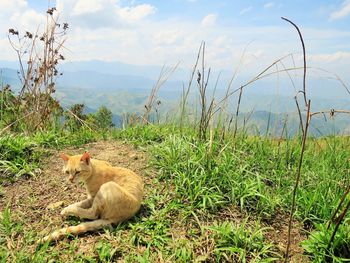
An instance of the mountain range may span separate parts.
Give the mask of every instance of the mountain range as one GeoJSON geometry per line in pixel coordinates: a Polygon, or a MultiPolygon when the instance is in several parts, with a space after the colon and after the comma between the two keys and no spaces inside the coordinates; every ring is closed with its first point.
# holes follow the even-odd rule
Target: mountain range
{"type": "MultiPolygon", "coordinates": [[[[94,60],[64,63],[60,67],[60,71],[64,74],[58,78],[56,85],[57,86],[55,96],[65,108],[77,103],[84,103],[89,111],[95,111],[103,105],[111,109],[117,120],[122,113],[142,112],[152,88],[156,83],[163,66],[151,66],[133,65],[115,61],[109,62],[94,60]]],[[[302,85],[302,78],[299,76],[294,79],[293,83],[287,78],[271,78],[261,79],[244,88],[240,109],[242,116],[254,110],[250,120],[254,125],[259,126],[261,131],[266,131],[269,118],[271,127],[281,127],[277,120],[281,120],[287,115],[294,120],[296,116],[296,105],[293,98],[302,85]]],[[[312,101],[312,111],[335,109],[343,109],[350,110],[350,96],[340,83],[330,78],[319,79],[310,77],[307,82],[308,94],[312,101]]],[[[191,73],[191,69],[178,68],[162,86],[158,93],[158,98],[161,102],[160,110],[163,114],[176,111],[184,88],[187,88],[191,73]]],[[[225,95],[230,78],[230,72],[213,72],[208,85],[208,100],[213,93],[214,87],[218,86],[215,92],[216,101],[220,101],[225,95]]],[[[0,82],[11,85],[14,90],[19,90],[21,85],[17,72],[18,66],[16,62],[6,61],[0,61],[0,82]]],[[[348,116],[343,115],[331,122],[325,123],[323,117],[316,121],[315,131],[321,126],[320,133],[341,132],[350,132],[348,116]]],[[[195,108],[199,106],[198,89],[195,75],[189,95],[189,105],[195,108]]],[[[249,81],[252,77],[242,75],[233,82],[232,90],[249,81]]],[[[237,102],[238,91],[230,97],[228,110],[235,113],[237,102]]],[[[276,128],[275,134],[280,133],[280,128],[276,128]]],[[[297,127],[297,121],[292,126],[297,127]]]]}

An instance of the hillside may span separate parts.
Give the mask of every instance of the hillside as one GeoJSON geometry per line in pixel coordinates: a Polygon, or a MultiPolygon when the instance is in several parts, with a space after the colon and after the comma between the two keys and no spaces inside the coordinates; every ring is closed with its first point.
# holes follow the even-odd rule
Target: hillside
{"type": "MultiPolygon", "coordinates": [[[[230,136],[223,142],[216,140],[208,148],[208,143],[199,141],[194,130],[183,132],[173,126],[150,126],[111,130],[108,134],[108,140],[102,140],[102,134],[82,130],[75,134],[40,133],[32,137],[6,136],[1,139],[3,158],[9,163],[0,163],[0,169],[2,173],[0,233],[0,256],[13,262],[42,260],[107,262],[119,260],[134,262],[145,260],[149,262],[167,261],[184,262],[198,260],[209,262],[261,261],[280,262],[283,257],[288,237],[288,222],[291,197],[300,145],[297,139],[276,140],[260,137],[246,137],[242,134],[235,139],[230,136]],[[146,184],[144,201],[140,212],[132,219],[114,227],[76,237],[70,237],[49,246],[35,247],[34,242],[51,231],[65,225],[76,225],[81,221],[73,217],[65,221],[59,215],[60,210],[65,206],[84,197],[83,185],[73,184],[67,181],[61,171],[62,162],[58,156],[59,152],[78,154],[88,150],[93,157],[134,170],[141,175],[146,184]],[[19,170],[4,169],[11,163],[19,170]]],[[[330,234],[324,227],[328,221],[347,185],[346,175],[349,163],[343,161],[350,148],[350,140],[346,137],[331,137],[320,139],[309,139],[307,146],[297,201],[297,211],[292,224],[290,262],[307,262],[321,259],[328,239],[320,240],[316,236],[330,234]]],[[[342,224],[337,234],[332,257],[337,258],[348,256],[345,243],[348,239],[348,224],[342,224]],[[344,252],[338,252],[339,246],[344,252]]]]}

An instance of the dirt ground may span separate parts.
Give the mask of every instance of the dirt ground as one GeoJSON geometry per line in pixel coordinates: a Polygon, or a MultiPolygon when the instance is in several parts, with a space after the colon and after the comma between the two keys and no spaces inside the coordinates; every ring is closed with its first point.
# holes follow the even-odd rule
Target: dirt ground
{"type": "MultiPolygon", "coordinates": [[[[7,205],[11,210],[12,214],[14,220],[23,223],[25,230],[32,231],[42,237],[59,228],[69,225],[69,221],[63,220],[60,215],[61,209],[66,206],[75,202],[85,199],[86,195],[84,186],[76,182],[74,184],[70,183],[62,172],[62,168],[63,162],[59,156],[59,151],[53,151],[51,156],[46,160],[41,174],[33,178],[19,180],[13,184],[3,188],[3,196],[0,200],[0,210],[2,211],[7,205]]],[[[125,143],[112,141],[100,141],[93,143],[87,144],[80,148],[68,148],[63,152],[70,155],[82,154],[85,150],[89,152],[93,158],[107,161],[116,166],[120,166],[128,168],[141,175],[145,182],[145,199],[151,193],[150,189],[154,187],[152,182],[156,174],[148,167],[149,161],[147,154],[143,151],[125,143]]],[[[267,225],[270,229],[266,236],[267,240],[273,243],[279,248],[280,252],[284,252],[288,231],[288,217],[285,215],[280,215],[267,225]]],[[[108,237],[108,232],[102,231],[95,233],[89,233],[75,240],[78,253],[90,255],[94,253],[94,245],[100,240],[102,236],[106,239],[111,241],[115,246],[117,241],[108,237]]],[[[292,244],[291,248],[292,262],[307,262],[307,259],[302,255],[303,251],[298,244],[307,237],[301,230],[302,228],[299,222],[294,222],[294,228],[292,232],[292,244]]],[[[216,215],[208,217],[201,222],[204,226],[216,220],[230,220],[238,223],[243,221],[246,215],[241,213],[237,208],[232,207],[221,211],[216,215]]],[[[174,218],[172,233],[173,238],[180,237],[182,232],[184,235],[191,224],[185,226],[181,224],[181,220],[174,218]]],[[[7,244],[8,248],[16,250],[22,246],[24,241],[23,237],[19,236],[7,244]]],[[[202,247],[198,248],[198,253],[201,254],[208,250],[210,250],[213,244],[209,240],[203,241],[202,247]]],[[[55,245],[61,247],[63,251],[66,246],[65,242],[60,242],[55,245]]],[[[34,244],[31,249],[35,249],[34,244]]]]}

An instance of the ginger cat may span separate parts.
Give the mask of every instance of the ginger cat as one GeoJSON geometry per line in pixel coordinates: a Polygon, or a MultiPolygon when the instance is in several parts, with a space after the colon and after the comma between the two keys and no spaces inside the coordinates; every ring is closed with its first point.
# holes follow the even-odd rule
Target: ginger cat
{"type": "Polygon", "coordinates": [[[76,226],[67,227],[57,230],[40,240],[39,243],[58,240],[69,234],[77,235],[89,231],[97,230],[114,223],[118,223],[128,219],[135,215],[140,208],[143,194],[143,182],[140,176],[128,169],[119,167],[112,167],[108,162],[91,159],[89,153],[86,152],[82,155],[69,156],[61,153],[61,157],[64,161],[63,171],[70,177],[68,179],[72,182],[77,178],[84,182],[87,190],[87,199],[83,201],[70,205],[61,211],[61,216],[67,216],[71,215],[79,217],[83,219],[89,219],[94,221],[82,223],[76,226]]]}

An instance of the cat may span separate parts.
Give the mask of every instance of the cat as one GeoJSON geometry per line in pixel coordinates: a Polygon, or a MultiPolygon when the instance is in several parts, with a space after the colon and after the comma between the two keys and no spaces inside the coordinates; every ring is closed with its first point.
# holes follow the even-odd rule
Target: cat
{"type": "Polygon", "coordinates": [[[111,166],[108,162],[92,159],[89,153],[87,151],[82,155],[69,156],[63,153],[60,156],[64,162],[63,172],[67,174],[69,181],[74,182],[77,178],[84,182],[87,190],[87,199],[64,208],[61,212],[62,217],[74,216],[94,221],[84,222],[76,226],[70,226],[57,230],[38,241],[40,243],[56,241],[68,235],[78,235],[86,232],[100,229],[106,226],[124,221],[130,218],[136,214],[140,208],[143,196],[143,191],[144,185],[141,177],[129,169],[111,166]]]}

